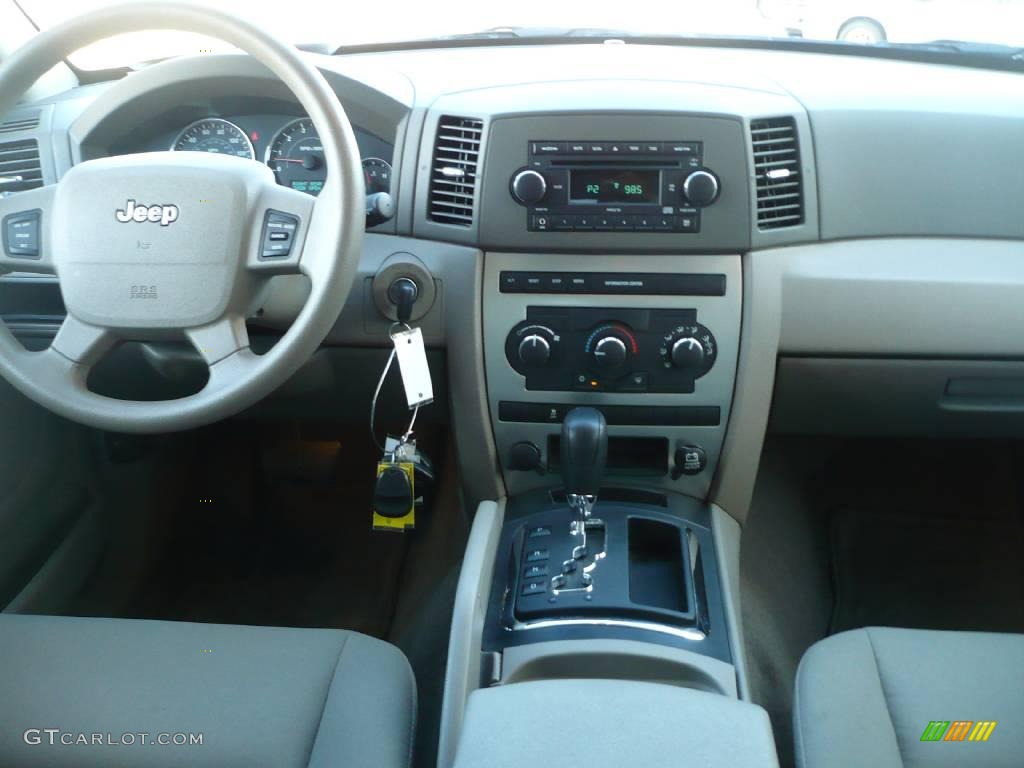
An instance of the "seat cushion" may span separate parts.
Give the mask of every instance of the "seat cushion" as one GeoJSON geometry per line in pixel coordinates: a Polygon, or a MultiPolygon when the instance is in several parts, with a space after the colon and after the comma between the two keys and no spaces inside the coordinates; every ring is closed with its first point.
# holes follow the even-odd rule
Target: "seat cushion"
{"type": "Polygon", "coordinates": [[[796,680],[794,719],[797,764],[802,768],[837,768],[869,766],[873,768],[961,768],[966,765],[988,768],[1024,766],[1024,635],[876,628],[868,628],[839,633],[812,646],[801,661],[796,680]],[[981,721],[997,723],[985,742],[970,738],[981,721]],[[942,735],[938,740],[922,740],[932,721],[949,724],[932,728],[942,735]]]}
{"type": "Polygon", "coordinates": [[[406,768],[410,763],[415,711],[415,684],[408,662],[399,650],[379,640],[349,631],[235,626],[149,621],[10,615],[0,616],[0,765],[63,767],[104,766],[266,766],[274,768],[316,766],[406,768]],[[192,735],[201,735],[201,744],[187,742],[192,735]]]}

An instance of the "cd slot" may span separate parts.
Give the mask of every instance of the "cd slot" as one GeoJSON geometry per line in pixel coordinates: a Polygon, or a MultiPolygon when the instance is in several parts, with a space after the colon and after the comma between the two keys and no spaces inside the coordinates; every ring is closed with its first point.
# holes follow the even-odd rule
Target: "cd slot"
{"type": "Polygon", "coordinates": [[[563,160],[551,160],[546,164],[551,168],[574,168],[578,167],[599,168],[626,168],[677,169],[683,167],[682,162],[671,160],[655,160],[645,161],[632,159],[614,160],[603,158],[596,158],[592,160],[577,158],[563,160]]]}

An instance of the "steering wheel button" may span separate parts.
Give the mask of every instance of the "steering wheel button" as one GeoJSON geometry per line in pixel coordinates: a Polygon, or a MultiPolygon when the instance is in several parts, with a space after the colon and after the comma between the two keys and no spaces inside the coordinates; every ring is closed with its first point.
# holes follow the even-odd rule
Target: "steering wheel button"
{"type": "Polygon", "coordinates": [[[8,257],[36,259],[40,257],[40,210],[35,210],[8,215],[4,220],[2,233],[4,249],[8,257]]]}
{"type": "Polygon", "coordinates": [[[289,256],[291,251],[292,236],[298,225],[298,217],[273,210],[266,213],[261,241],[262,245],[260,259],[266,259],[283,258],[289,256]]]}

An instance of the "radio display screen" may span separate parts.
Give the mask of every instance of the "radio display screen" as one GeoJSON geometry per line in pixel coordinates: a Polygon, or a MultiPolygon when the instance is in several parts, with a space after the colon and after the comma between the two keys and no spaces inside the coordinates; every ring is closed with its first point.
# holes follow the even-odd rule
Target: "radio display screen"
{"type": "Polygon", "coordinates": [[[570,202],[619,203],[635,203],[658,204],[660,195],[660,171],[654,170],[603,169],[572,169],[570,173],[570,202]]]}

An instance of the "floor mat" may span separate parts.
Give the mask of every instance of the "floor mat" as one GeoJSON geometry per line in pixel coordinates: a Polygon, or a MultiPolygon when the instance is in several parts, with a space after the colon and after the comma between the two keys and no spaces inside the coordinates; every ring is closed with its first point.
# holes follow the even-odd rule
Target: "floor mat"
{"type": "Polygon", "coordinates": [[[875,625],[937,629],[1024,632],[1024,527],[1013,520],[935,517],[915,512],[889,512],[859,508],[839,508],[832,518],[832,545],[836,600],[832,631],[875,625]]]}
{"type": "Polygon", "coordinates": [[[237,431],[217,436],[197,452],[190,475],[194,487],[183,501],[181,514],[173,523],[163,567],[144,597],[138,613],[151,618],[254,625],[346,628],[384,638],[390,629],[407,541],[402,535],[371,531],[371,510],[375,456],[366,446],[326,441],[264,439],[254,443],[237,431]]]}

